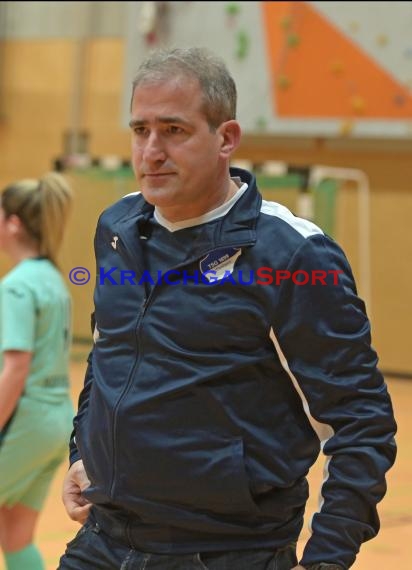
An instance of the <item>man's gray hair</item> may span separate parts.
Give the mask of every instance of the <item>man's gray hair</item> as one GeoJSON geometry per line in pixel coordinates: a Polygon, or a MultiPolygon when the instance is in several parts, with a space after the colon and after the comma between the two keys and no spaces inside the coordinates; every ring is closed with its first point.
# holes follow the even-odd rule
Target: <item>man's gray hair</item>
{"type": "Polygon", "coordinates": [[[161,49],[150,54],[141,64],[133,81],[132,98],[136,87],[145,83],[156,82],[170,79],[181,76],[197,79],[203,93],[204,104],[203,110],[210,127],[215,130],[222,122],[236,118],[236,110],[237,94],[236,85],[223,60],[205,48],[193,47],[191,48],[183,48],[161,49]]]}

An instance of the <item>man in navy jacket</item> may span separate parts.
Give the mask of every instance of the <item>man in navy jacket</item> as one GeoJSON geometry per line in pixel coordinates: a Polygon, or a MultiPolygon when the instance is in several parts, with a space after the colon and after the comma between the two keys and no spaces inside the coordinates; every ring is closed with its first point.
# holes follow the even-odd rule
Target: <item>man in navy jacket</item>
{"type": "Polygon", "coordinates": [[[128,195],[101,214],[94,241],[97,265],[94,320],[95,339],[71,439],[71,466],[65,480],[63,498],[70,517],[84,524],[60,561],[60,570],[112,569],[251,570],[345,569],[352,566],[361,543],[375,536],[379,527],[376,505],[386,492],[385,474],[395,460],[395,424],[390,400],[370,342],[370,326],[345,255],[336,243],[311,222],[298,218],[280,204],[263,201],[250,172],[229,168],[231,155],[239,145],[241,133],[236,117],[236,87],[223,62],[202,48],[157,51],[142,64],[133,85],[131,117],[133,167],[142,193],[128,195]],[[306,476],[322,448],[327,476],[322,486],[322,502],[311,523],[312,532],[298,565],[296,547],[308,494],[306,476]]]}

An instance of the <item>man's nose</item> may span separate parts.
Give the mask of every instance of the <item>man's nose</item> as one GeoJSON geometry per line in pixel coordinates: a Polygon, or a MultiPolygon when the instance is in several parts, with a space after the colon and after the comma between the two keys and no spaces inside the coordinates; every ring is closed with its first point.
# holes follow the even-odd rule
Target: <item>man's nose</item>
{"type": "Polygon", "coordinates": [[[143,158],[144,162],[148,163],[159,162],[163,162],[166,158],[166,154],[164,146],[160,137],[155,133],[151,133],[146,140],[143,152],[143,158]]]}

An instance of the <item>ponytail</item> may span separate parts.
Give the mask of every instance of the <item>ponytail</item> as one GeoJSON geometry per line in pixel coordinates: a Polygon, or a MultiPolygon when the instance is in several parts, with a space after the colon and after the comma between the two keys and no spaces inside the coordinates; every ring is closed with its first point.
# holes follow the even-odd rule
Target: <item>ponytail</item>
{"type": "Polygon", "coordinates": [[[61,175],[52,172],[45,175],[39,182],[41,222],[40,227],[40,254],[50,259],[57,266],[57,258],[63,239],[65,229],[70,209],[72,197],[72,192],[66,181],[61,175]]]}

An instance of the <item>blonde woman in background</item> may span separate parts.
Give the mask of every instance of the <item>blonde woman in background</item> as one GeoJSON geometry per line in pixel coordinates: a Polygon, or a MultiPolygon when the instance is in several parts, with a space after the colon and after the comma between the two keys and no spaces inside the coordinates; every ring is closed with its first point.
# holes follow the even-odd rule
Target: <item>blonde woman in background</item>
{"type": "Polygon", "coordinates": [[[71,306],[69,293],[57,264],[57,255],[61,244],[73,194],[64,178],[56,173],[49,173],[39,180],[24,180],[8,187],[2,192],[0,212],[0,248],[13,262],[13,268],[0,282],[0,347],[1,351],[0,384],[0,540],[8,570],[40,570],[44,568],[42,557],[33,540],[36,524],[57,467],[65,457],[73,412],[69,389],[69,352],[71,336],[70,323],[71,306]]]}

